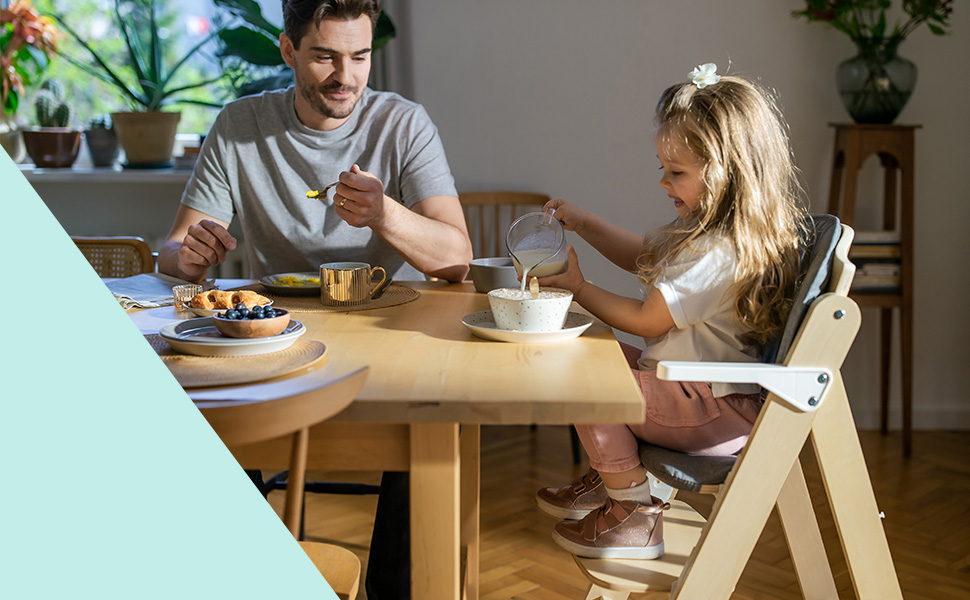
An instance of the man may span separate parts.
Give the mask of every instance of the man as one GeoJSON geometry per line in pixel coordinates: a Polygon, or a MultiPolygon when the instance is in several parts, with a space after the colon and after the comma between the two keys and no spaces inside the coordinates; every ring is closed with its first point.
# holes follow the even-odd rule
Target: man
{"type": "MultiPolygon", "coordinates": [[[[159,270],[184,279],[200,282],[211,267],[221,264],[237,243],[226,227],[237,216],[244,232],[252,277],[295,271],[315,271],[322,262],[361,261],[384,267],[396,280],[423,279],[428,275],[456,282],[465,278],[472,251],[461,207],[437,131],[422,107],[397,95],[368,89],[373,29],[380,11],[380,0],[283,0],[284,32],[280,37],[281,53],[295,75],[295,87],[240,99],[224,107],[209,133],[170,232],[159,253],[159,270]],[[332,200],[307,198],[306,191],[319,189],[339,180],[332,200]]],[[[365,581],[367,594],[372,600],[400,600],[410,597],[408,476],[400,473],[384,473],[365,581]]]]}
{"type": "Polygon", "coordinates": [[[465,277],[472,254],[464,218],[437,130],[422,107],[393,94],[368,89],[373,27],[380,12],[379,0],[283,0],[285,32],[280,37],[282,58],[294,70],[296,86],[238,100],[224,107],[208,136],[171,230],[159,253],[159,270],[187,280],[199,281],[237,245],[227,230],[230,221],[238,216],[245,238],[252,277],[292,271],[315,271],[322,262],[354,260],[382,266],[396,279],[424,279],[426,275],[458,282],[465,277]],[[338,180],[333,200],[306,198],[306,191],[319,189],[338,180]]]}

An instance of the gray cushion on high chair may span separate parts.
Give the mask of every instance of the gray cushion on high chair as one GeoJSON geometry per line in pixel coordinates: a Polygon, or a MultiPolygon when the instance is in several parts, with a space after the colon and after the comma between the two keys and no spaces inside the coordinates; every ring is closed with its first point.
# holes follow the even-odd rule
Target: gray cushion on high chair
{"type": "MultiPolygon", "coordinates": [[[[839,219],[831,215],[813,215],[808,223],[806,239],[803,245],[803,252],[810,253],[801,257],[803,272],[800,283],[796,291],[786,325],[780,336],[768,343],[762,355],[762,361],[766,363],[778,363],[784,359],[811,303],[827,288],[831,271],[832,258],[841,230],[839,219]]],[[[704,485],[718,485],[723,483],[735,462],[736,456],[712,456],[689,454],[672,450],[641,442],[639,449],[641,461],[647,471],[668,485],[681,490],[697,492],[704,485]]]]}
{"type": "Polygon", "coordinates": [[[702,485],[718,485],[723,483],[735,462],[736,456],[713,456],[689,454],[657,446],[644,442],[640,442],[639,449],[640,459],[646,470],[668,485],[681,490],[699,492],[702,485]]]}

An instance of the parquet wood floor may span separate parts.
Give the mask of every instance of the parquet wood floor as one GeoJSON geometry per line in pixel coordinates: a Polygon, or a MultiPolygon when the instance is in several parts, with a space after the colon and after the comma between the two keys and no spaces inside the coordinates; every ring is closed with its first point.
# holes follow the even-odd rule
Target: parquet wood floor
{"type": "MultiPolygon", "coordinates": [[[[570,556],[552,542],[551,531],[555,521],[536,509],[533,496],[539,487],[561,485],[585,472],[586,464],[572,465],[568,432],[564,426],[543,426],[532,432],[528,426],[488,426],[482,428],[482,529],[480,598],[484,600],[578,600],[585,597],[586,582],[570,556]]],[[[860,434],[879,506],[885,514],[885,526],[904,597],[908,600],[967,600],[970,596],[970,432],[914,432],[914,458],[903,459],[899,434],[884,437],[869,431],[860,434]]],[[[365,564],[377,497],[308,494],[306,539],[341,543],[356,552],[365,564]]],[[[777,516],[772,516],[731,600],[792,600],[801,599],[777,516]]],[[[855,598],[815,468],[806,469],[842,600],[855,598]]],[[[308,480],[379,481],[379,476],[370,473],[310,474],[308,480]]],[[[270,495],[270,502],[281,512],[282,491],[270,495]]],[[[366,599],[362,584],[358,600],[366,599]]]]}

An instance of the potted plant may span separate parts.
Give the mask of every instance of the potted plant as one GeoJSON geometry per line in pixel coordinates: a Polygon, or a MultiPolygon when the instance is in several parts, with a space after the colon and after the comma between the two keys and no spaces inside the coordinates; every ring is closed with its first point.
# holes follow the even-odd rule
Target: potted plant
{"type": "Polygon", "coordinates": [[[165,61],[165,46],[159,20],[158,2],[154,0],[115,0],[114,22],[124,43],[126,63],[122,65],[112,65],[61,16],[54,15],[60,26],[86,50],[90,60],[86,61],[64,54],[65,58],[78,67],[114,87],[131,107],[132,111],[111,113],[113,124],[127,161],[126,166],[144,168],[171,166],[172,154],[176,131],[182,113],[162,110],[176,104],[188,103],[219,108],[222,104],[190,98],[185,93],[219,82],[224,75],[180,84],[175,77],[191,58],[214,37],[214,33],[207,36],[178,59],[169,63],[165,61]]]}
{"type": "MultiPolygon", "coordinates": [[[[222,61],[223,70],[237,97],[288,86],[293,83],[293,72],[284,61],[280,52],[279,37],[283,30],[265,19],[258,4],[250,0],[213,0],[215,5],[222,10],[221,22],[216,31],[221,46],[217,54],[222,61]]],[[[396,35],[395,27],[386,13],[382,11],[376,24],[371,50],[377,51],[396,35]]]]}
{"type": "Polygon", "coordinates": [[[890,30],[887,12],[891,4],[890,0],[806,0],[804,9],[793,11],[793,16],[828,24],[848,36],[857,47],[857,55],[838,65],[836,81],[841,100],[855,123],[888,124],[893,122],[906,104],[916,84],[917,68],[915,64],[898,54],[898,47],[909,34],[924,23],[934,35],[945,35],[954,0],[903,0],[902,9],[906,17],[905,22],[897,20],[890,30]]]}
{"type": "Polygon", "coordinates": [[[0,8],[0,90],[2,94],[2,109],[0,113],[0,145],[16,163],[24,158],[25,148],[16,118],[18,107],[27,87],[38,82],[57,50],[56,37],[58,33],[50,17],[40,15],[28,0],[16,0],[5,8],[0,8]]]}
{"type": "Polygon", "coordinates": [[[118,160],[120,148],[118,138],[114,130],[110,114],[102,114],[94,117],[88,122],[88,127],[84,132],[85,141],[91,156],[93,167],[113,167],[118,160]]]}
{"type": "Polygon", "coordinates": [[[80,146],[81,130],[69,127],[72,115],[71,107],[65,102],[63,88],[57,80],[46,80],[34,98],[34,107],[38,126],[22,131],[27,153],[38,168],[60,168],[72,166],[77,157],[80,146]]]}

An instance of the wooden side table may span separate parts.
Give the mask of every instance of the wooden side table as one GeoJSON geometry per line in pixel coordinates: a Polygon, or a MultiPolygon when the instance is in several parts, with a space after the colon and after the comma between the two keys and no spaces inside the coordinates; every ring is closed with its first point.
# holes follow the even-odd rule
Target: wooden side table
{"type": "Polygon", "coordinates": [[[884,171],[883,230],[898,231],[900,247],[900,285],[896,290],[871,292],[856,292],[850,295],[861,307],[878,307],[880,314],[880,368],[881,430],[884,435],[888,432],[888,419],[891,346],[894,308],[900,308],[900,340],[903,451],[906,458],[912,454],[912,432],[913,286],[914,152],[915,131],[920,125],[888,125],[832,124],[836,132],[828,212],[837,216],[845,223],[852,226],[855,215],[858,171],[869,155],[877,153],[884,171]]]}

